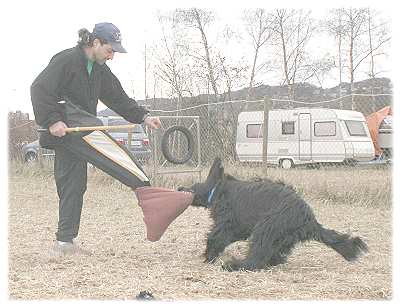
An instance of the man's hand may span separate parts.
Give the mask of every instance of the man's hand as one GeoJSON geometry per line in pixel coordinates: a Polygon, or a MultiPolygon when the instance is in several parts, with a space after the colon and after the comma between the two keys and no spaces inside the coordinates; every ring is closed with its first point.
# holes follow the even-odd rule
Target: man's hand
{"type": "Polygon", "coordinates": [[[64,130],[68,127],[67,126],[64,122],[60,121],[57,122],[53,124],[49,127],[49,131],[51,135],[59,137],[62,137],[66,135],[66,131],[64,130]]]}
{"type": "Polygon", "coordinates": [[[159,118],[157,117],[147,116],[144,121],[145,125],[146,125],[152,129],[157,129],[161,127],[161,123],[159,118]]]}

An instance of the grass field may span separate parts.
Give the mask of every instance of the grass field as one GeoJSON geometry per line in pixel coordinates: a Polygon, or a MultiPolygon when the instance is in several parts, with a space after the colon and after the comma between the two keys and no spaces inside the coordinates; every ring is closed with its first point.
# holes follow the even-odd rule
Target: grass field
{"type": "MultiPolygon", "coordinates": [[[[220,266],[224,260],[234,255],[240,256],[246,249],[246,242],[231,244],[216,265],[204,263],[201,255],[205,248],[206,235],[211,225],[211,221],[206,210],[189,207],[168,229],[160,241],[152,243],[145,240],[145,228],[141,211],[131,190],[96,169],[89,172],[89,180],[78,241],[84,247],[93,251],[93,256],[72,256],[61,259],[50,259],[49,251],[53,243],[58,214],[57,197],[50,167],[40,168],[35,165],[10,164],[9,183],[9,293],[10,299],[133,299],[141,290],[149,290],[158,300],[212,299],[390,299],[392,295],[392,249],[391,170],[387,168],[375,169],[352,169],[296,170],[264,169],[259,166],[228,166],[225,170],[241,178],[263,177],[268,176],[292,184],[312,206],[318,220],[327,227],[362,237],[369,246],[370,252],[353,263],[348,263],[332,250],[316,241],[297,246],[286,264],[256,272],[224,272],[220,266]]],[[[173,188],[191,183],[196,177],[179,175],[166,175],[159,181],[158,185],[173,188]]]]}

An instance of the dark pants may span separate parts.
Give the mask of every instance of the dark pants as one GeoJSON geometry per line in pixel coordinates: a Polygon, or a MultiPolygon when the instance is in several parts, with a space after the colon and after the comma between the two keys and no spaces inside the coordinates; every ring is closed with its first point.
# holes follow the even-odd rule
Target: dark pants
{"type": "Polygon", "coordinates": [[[64,147],[59,147],[55,150],[54,173],[58,195],[59,197],[59,213],[58,230],[56,233],[56,238],[58,241],[71,242],[73,238],[77,237],[79,229],[81,213],[83,204],[83,198],[87,185],[87,162],[76,155],[64,147]]]}
{"type": "MultiPolygon", "coordinates": [[[[79,136],[71,134],[64,137],[63,142],[55,147],[54,173],[59,199],[59,216],[58,229],[56,233],[56,239],[65,242],[71,242],[78,234],[83,203],[83,197],[87,187],[87,162],[91,163],[96,167],[102,170],[117,179],[124,184],[133,189],[144,186],[150,186],[149,182],[140,179],[127,169],[122,166],[108,156],[104,155],[79,136]]],[[[107,140],[120,151],[124,151],[138,168],[143,171],[132,156],[132,154],[122,147],[108,135],[107,140]]]]}

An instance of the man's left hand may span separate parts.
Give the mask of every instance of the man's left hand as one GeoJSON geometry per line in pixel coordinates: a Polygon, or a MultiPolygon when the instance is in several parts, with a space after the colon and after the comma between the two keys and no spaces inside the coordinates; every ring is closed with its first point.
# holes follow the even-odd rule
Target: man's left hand
{"type": "Polygon", "coordinates": [[[152,129],[157,129],[161,127],[161,123],[159,117],[155,117],[149,116],[147,117],[146,117],[144,121],[145,125],[151,128],[152,129]]]}

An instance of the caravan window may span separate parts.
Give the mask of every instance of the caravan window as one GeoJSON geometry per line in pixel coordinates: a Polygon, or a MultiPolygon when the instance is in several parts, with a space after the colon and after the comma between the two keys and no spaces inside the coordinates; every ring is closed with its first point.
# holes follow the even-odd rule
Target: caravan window
{"type": "Polygon", "coordinates": [[[332,121],[328,121],[330,122],[315,122],[314,125],[314,136],[335,136],[336,134],[336,122],[332,121]]]}
{"type": "Polygon", "coordinates": [[[295,133],[295,126],[294,121],[288,121],[286,122],[282,122],[282,135],[291,135],[295,133]]]}
{"type": "Polygon", "coordinates": [[[367,133],[363,124],[364,123],[360,121],[346,120],[345,123],[350,136],[367,136],[367,133]]]}
{"type": "Polygon", "coordinates": [[[247,138],[261,138],[263,137],[263,133],[262,124],[248,124],[246,127],[246,134],[247,138]]]}

